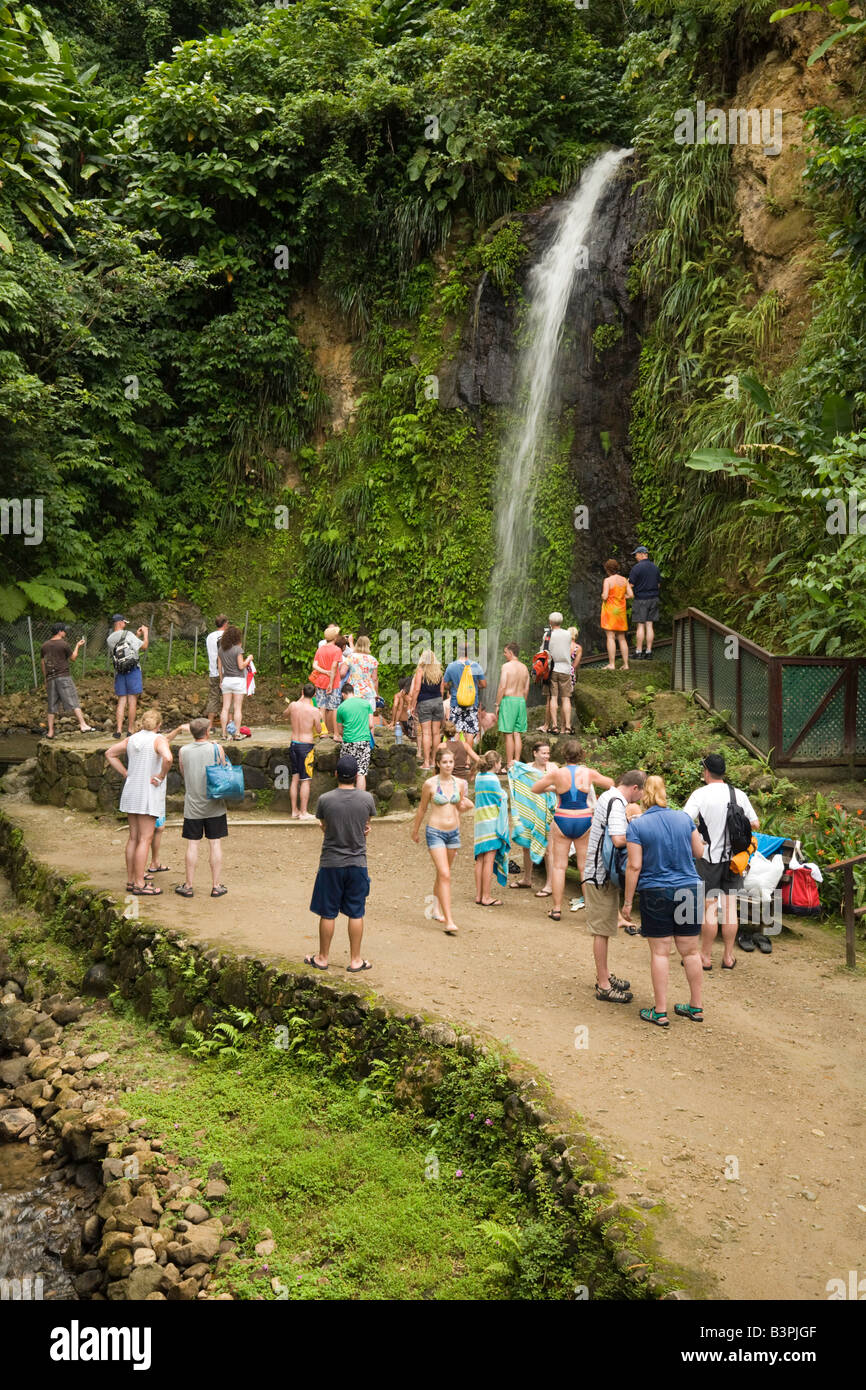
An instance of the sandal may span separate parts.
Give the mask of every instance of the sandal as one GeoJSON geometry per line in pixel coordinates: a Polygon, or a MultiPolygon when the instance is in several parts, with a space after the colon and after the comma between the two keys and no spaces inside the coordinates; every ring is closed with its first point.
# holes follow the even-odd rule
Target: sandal
{"type": "Polygon", "coordinates": [[[509,887],[512,889],[531,889],[531,883],[526,883],[521,880],[510,884],[509,887]]]}
{"type": "Polygon", "coordinates": [[[609,973],[609,979],[612,985],[617,988],[626,991],[630,990],[630,982],[615,976],[613,973],[609,973]]]}
{"type": "Polygon", "coordinates": [[[548,918],[556,922],[561,921],[561,910],[549,910],[547,914],[548,918]]]}
{"type": "Polygon", "coordinates": [[[478,901],[477,905],[487,908],[503,905],[502,900],[492,900],[488,902],[478,901]]]}
{"type": "Polygon", "coordinates": [[[322,965],[317,962],[314,955],[304,957],[304,963],[311,966],[316,969],[324,971],[329,969],[329,965],[322,965]]]}
{"type": "MultiPolygon", "coordinates": [[[[126,887],[127,894],[133,892],[134,888],[134,884],[132,881],[128,881],[126,887]]],[[[144,875],[145,880],[145,884],[150,883],[150,874],[148,870],[144,875]]]]}
{"type": "Polygon", "coordinates": [[[621,1003],[630,1003],[634,997],[631,992],[613,984],[613,977],[611,977],[611,986],[606,989],[602,989],[596,982],[595,991],[596,999],[610,1002],[621,1003]]]}
{"type": "Polygon", "coordinates": [[[366,960],[362,960],[362,964],[357,967],[350,966],[346,967],[347,973],[358,973],[372,968],[372,964],[366,960]]]}
{"type": "Polygon", "coordinates": [[[535,892],[536,898],[545,898],[552,895],[552,889],[545,888],[535,892]]]}
{"type": "Polygon", "coordinates": [[[697,1006],[676,1004],[675,1007],[675,1014],[682,1017],[698,1022],[703,1022],[703,1011],[701,1007],[697,1006]]]}
{"type": "Polygon", "coordinates": [[[227,887],[221,884],[212,888],[210,896],[213,898],[217,898],[226,895],[228,891],[227,887]]]}
{"type": "Polygon", "coordinates": [[[729,965],[723,961],[721,968],[724,970],[733,970],[737,964],[736,958],[729,965]]]}
{"type": "Polygon", "coordinates": [[[185,898],[192,898],[194,895],[194,889],[186,884],[175,886],[175,893],[185,898]]]}
{"type": "Polygon", "coordinates": [[[548,731],[550,735],[559,736],[560,731],[557,727],[553,727],[548,731]]]}
{"type": "Polygon", "coordinates": [[[669,1020],[666,1012],[657,1013],[654,1008],[644,1008],[639,1011],[640,1018],[648,1022],[664,1028],[669,1027],[669,1020]]]}
{"type": "Polygon", "coordinates": [[[154,887],[152,883],[146,882],[143,888],[134,887],[129,891],[133,894],[139,896],[158,896],[162,895],[163,890],[154,887]]]}

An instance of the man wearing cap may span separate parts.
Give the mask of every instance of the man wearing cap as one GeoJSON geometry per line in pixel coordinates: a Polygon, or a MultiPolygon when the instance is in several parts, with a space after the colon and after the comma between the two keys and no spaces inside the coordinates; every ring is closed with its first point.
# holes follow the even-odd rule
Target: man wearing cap
{"type": "Polygon", "coordinates": [[[366,854],[366,840],[371,819],[377,811],[372,794],[355,787],[359,766],[355,758],[344,753],[337,761],[337,787],[319,797],[316,809],[324,834],[319,866],[309,910],[319,915],[319,951],[304,958],[305,963],[319,970],[328,970],[330,948],[338,914],[347,915],[350,952],[349,974],[371,969],[371,963],[361,956],[361,947],[367,898],[370,888],[366,854]]]}
{"type": "Polygon", "coordinates": [[[551,662],[550,732],[556,734],[560,731],[557,723],[558,701],[562,703],[563,732],[569,734],[574,732],[571,724],[572,706],[572,639],[567,629],[562,628],[563,614],[557,611],[549,615],[550,636],[547,644],[551,662]]]}
{"type": "Polygon", "coordinates": [[[628,578],[633,590],[632,620],[636,625],[634,660],[653,660],[654,625],[659,616],[660,571],[656,565],[650,561],[647,547],[639,544],[634,553],[636,562],[631,569],[628,578]],[[644,640],[646,640],[646,651],[644,652],[644,640]]]}
{"type": "Polygon", "coordinates": [[[118,698],[116,717],[118,739],[122,738],[124,718],[128,699],[129,705],[128,729],[130,735],[134,732],[138,697],[142,693],[143,683],[139,659],[141,651],[147,650],[149,643],[148,627],[141,625],[135,634],[126,629],[126,618],[117,612],[111,619],[112,629],[106,640],[115,673],[114,691],[118,698]]]}
{"type": "MultiPolygon", "coordinates": [[[[704,905],[701,946],[702,963],[705,971],[712,970],[712,946],[717,934],[719,909],[724,950],[722,969],[733,969],[736,962],[733,953],[737,932],[737,912],[735,890],[742,880],[730,870],[731,851],[727,833],[728,810],[730,803],[729,785],[725,779],[726,763],[723,755],[713,753],[702,760],[704,785],[692,793],[683,809],[692,818],[706,844],[703,858],[696,861],[696,868],[704,887],[704,905]]],[[[734,789],[734,797],[755,830],[760,822],[747,795],[742,789],[734,789]]]]}
{"type": "Polygon", "coordinates": [[[94,729],[88,725],[81,709],[79,697],[69,669],[69,662],[76,659],[85,640],[84,636],[79,639],[74,649],[69,648],[65,624],[57,621],[52,627],[52,637],[41,645],[41,670],[46,683],[48,712],[47,717],[47,738],[54,739],[55,713],[61,708],[72,710],[78,722],[80,732],[90,732],[94,729]]]}

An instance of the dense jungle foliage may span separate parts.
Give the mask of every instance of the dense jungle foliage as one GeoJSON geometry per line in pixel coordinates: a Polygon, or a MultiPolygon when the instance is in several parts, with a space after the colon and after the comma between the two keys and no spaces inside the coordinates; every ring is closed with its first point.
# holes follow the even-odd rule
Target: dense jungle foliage
{"type": "MultiPolygon", "coordinates": [[[[778,298],[760,294],[741,252],[730,147],[671,143],[672,113],[697,99],[728,101],[739,79],[778,39],[772,4],[597,0],[586,10],[567,0],[293,0],[269,7],[246,0],[86,0],[0,10],[0,63],[8,76],[0,106],[0,384],[5,498],[44,497],[44,539],[38,548],[6,535],[0,555],[0,618],[73,610],[76,615],[177,592],[204,603],[245,605],[255,618],[281,614],[287,656],[298,659],[336,608],[343,624],[477,625],[492,559],[491,497],[502,424],[495,411],[443,409],[426,383],[453,354],[480,275],[487,270],[505,295],[517,293],[523,246],[509,217],[569,189],[592,154],[611,145],[635,144],[650,221],[635,255],[634,288],[648,314],[631,433],[644,528],[675,593],[780,644],[803,650],[861,650],[866,612],[866,541],[825,529],[826,499],[866,489],[866,234],[866,119],[850,97],[812,112],[804,195],[821,237],[811,319],[792,357],[775,340],[778,298]],[[303,321],[311,300],[335,335],[352,344],[353,421],[339,433],[303,321]]],[[[536,575],[550,603],[566,608],[575,495],[560,437],[536,506],[547,544],[536,575]]],[[[833,6],[836,51],[865,45],[845,7],[833,6]]]]}

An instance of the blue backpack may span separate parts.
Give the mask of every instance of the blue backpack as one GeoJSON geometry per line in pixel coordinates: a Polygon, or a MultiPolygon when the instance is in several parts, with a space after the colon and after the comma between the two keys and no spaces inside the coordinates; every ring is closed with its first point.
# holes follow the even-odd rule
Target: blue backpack
{"type": "MultiPolygon", "coordinates": [[[[601,846],[602,861],[609,881],[616,887],[623,887],[625,883],[627,861],[627,851],[625,846],[619,847],[614,845],[609,831],[608,824],[611,808],[614,798],[610,798],[607,808],[607,813],[601,846]]],[[[617,797],[621,802],[625,805],[623,798],[617,797]]]]}

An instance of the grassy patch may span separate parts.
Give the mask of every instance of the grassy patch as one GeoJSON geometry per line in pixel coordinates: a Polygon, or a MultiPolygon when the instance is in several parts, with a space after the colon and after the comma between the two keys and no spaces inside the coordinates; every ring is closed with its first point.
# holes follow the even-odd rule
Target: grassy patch
{"type": "MultiPolygon", "coordinates": [[[[221,1162],[231,1186],[226,1222],[249,1223],[241,1262],[222,1271],[213,1284],[242,1298],[396,1300],[565,1299],[584,1284],[593,1298],[635,1299],[647,1294],[618,1273],[583,1209],[566,1212],[556,1205],[534,1149],[538,1134],[506,1120],[503,1101],[504,1063],[498,1056],[454,1056],[447,1062],[428,1061],[418,1084],[435,1093],[435,1116],[424,1111],[397,1046],[359,1082],[348,1031],[331,1059],[317,1048],[322,1036],[298,1017],[289,1020],[286,1049],[268,1043],[274,1032],[255,1033],[253,1015],[234,1009],[230,1050],[207,1056],[217,1028],[191,1051],[173,1049],[162,1030],[144,1022],[119,995],[96,1005],[65,1036],[76,1051],[107,1050],[106,1070],[132,1120],[145,1119],[147,1133],[164,1138],[167,1162],[204,1178],[213,1162],[221,1162]],[[528,1162],[536,1180],[532,1197],[517,1184],[517,1164],[528,1162]],[[266,1261],[253,1250],[268,1230],[277,1248],[266,1261]]],[[[44,922],[32,911],[0,913],[0,941],[9,943],[15,960],[51,967],[57,982],[79,982],[85,963],[64,945],[60,915],[44,922]]]]}

